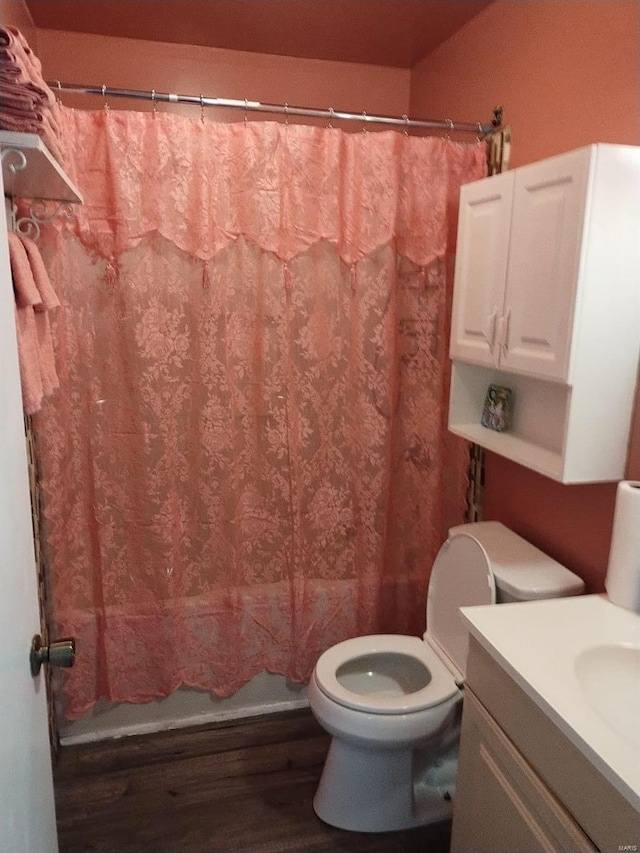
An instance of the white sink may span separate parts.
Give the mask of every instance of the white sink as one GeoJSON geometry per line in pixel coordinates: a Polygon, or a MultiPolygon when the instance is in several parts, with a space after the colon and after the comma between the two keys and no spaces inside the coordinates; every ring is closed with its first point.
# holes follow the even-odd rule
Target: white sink
{"type": "Polygon", "coordinates": [[[624,644],[593,646],[579,653],[574,663],[575,670],[580,687],[588,704],[610,727],[636,747],[640,747],[640,647],[624,644]]]}

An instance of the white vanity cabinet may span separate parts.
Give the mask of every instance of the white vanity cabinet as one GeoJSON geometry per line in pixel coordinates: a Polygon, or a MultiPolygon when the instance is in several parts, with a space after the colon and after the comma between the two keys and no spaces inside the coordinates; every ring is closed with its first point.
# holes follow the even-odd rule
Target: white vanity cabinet
{"type": "Polygon", "coordinates": [[[594,145],[464,186],[461,195],[450,348],[453,367],[449,426],[451,431],[562,482],[597,482],[623,478],[640,346],[640,148],[614,145],[594,145]],[[496,433],[479,425],[488,384],[507,385],[513,392],[513,420],[508,432],[496,433]]]}
{"type": "Polygon", "coordinates": [[[492,657],[472,638],[468,662],[456,791],[454,801],[451,853],[593,853],[597,851],[608,853],[637,849],[640,844],[640,815],[630,804],[532,701],[492,657]]]}
{"type": "Polygon", "coordinates": [[[463,737],[458,770],[458,783],[455,802],[456,815],[452,841],[451,853],[514,853],[550,853],[593,853],[597,850],[572,817],[526,761],[471,691],[467,691],[464,701],[463,737]]]}

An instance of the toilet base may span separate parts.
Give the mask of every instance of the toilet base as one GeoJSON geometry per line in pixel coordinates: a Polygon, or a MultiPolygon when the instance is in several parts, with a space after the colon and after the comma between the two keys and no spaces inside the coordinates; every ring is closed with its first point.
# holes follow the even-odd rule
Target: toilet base
{"type": "Polygon", "coordinates": [[[420,826],[448,818],[452,813],[451,791],[455,783],[455,765],[451,773],[445,768],[446,779],[421,777],[418,783],[414,784],[414,751],[410,749],[384,750],[377,751],[333,737],[313,805],[316,813],[324,822],[341,829],[363,832],[377,832],[394,831],[420,826]]]}

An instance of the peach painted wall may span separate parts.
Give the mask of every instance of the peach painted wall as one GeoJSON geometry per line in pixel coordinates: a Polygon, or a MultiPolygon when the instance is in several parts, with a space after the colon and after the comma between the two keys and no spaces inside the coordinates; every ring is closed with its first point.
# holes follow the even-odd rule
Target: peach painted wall
{"type": "MultiPolygon", "coordinates": [[[[406,69],[261,54],[202,47],[40,29],[38,33],[40,58],[47,78],[90,85],[106,84],[112,87],[177,92],[182,94],[215,96],[305,106],[400,114],[408,110],[410,87],[410,71],[406,69]]],[[[66,95],[62,96],[63,104],[89,109],[102,108],[102,98],[66,95]]],[[[110,105],[115,109],[151,109],[151,104],[142,101],[114,100],[110,105]]],[[[214,112],[208,108],[206,116],[224,121],[242,120],[242,113],[229,110],[214,112]]],[[[182,105],[160,105],[159,108],[197,116],[200,108],[182,105]]]]}
{"type": "MultiPolygon", "coordinates": [[[[497,0],[413,69],[410,114],[448,115],[455,119],[485,120],[494,105],[503,103],[507,122],[513,128],[512,168],[594,142],[640,144],[640,3],[613,0],[497,0]]],[[[606,569],[615,501],[615,485],[563,486],[494,454],[487,454],[485,518],[500,520],[578,573],[586,580],[589,591],[602,591],[606,569]]],[[[635,443],[629,458],[639,458],[635,443]]]]}

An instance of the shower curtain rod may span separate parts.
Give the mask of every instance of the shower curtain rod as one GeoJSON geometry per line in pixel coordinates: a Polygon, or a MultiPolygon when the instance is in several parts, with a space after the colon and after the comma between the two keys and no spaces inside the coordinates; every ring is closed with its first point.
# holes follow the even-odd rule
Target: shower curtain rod
{"type": "Polygon", "coordinates": [[[263,103],[256,101],[208,97],[201,95],[185,95],[147,91],[113,88],[102,86],[89,86],[52,81],[47,84],[58,93],[65,92],[103,96],[107,106],[107,98],[128,98],[155,102],[184,103],[203,107],[216,107],[237,109],[245,112],[260,112],[287,116],[321,118],[331,121],[358,121],[368,124],[381,124],[411,128],[425,128],[487,135],[499,128],[502,122],[502,107],[495,107],[491,124],[464,122],[455,122],[450,119],[441,120],[413,119],[405,115],[398,117],[382,115],[371,115],[365,112],[357,113],[335,110],[331,107],[323,109],[263,103]]]}

